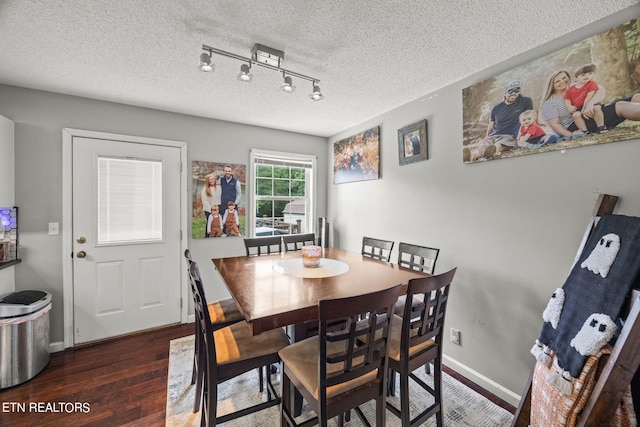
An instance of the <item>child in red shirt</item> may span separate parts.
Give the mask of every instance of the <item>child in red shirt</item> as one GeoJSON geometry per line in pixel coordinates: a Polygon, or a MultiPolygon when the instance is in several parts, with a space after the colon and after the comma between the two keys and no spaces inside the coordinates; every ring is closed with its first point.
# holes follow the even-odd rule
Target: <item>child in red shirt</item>
{"type": "Polygon", "coordinates": [[[557,141],[556,135],[546,134],[545,132],[536,121],[537,115],[534,110],[527,110],[520,114],[519,119],[521,125],[517,141],[518,147],[538,148],[543,145],[553,143],[557,141]]]}
{"type": "MultiPolygon", "coordinates": [[[[593,79],[596,72],[596,65],[592,63],[579,66],[575,73],[575,82],[567,90],[565,94],[565,104],[569,113],[571,113],[576,126],[584,133],[588,133],[585,121],[581,111],[584,105],[590,101],[599,87],[593,79]]],[[[597,126],[598,133],[603,133],[609,131],[604,124],[604,116],[602,111],[602,107],[599,103],[594,106],[594,120],[597,126]]]]}

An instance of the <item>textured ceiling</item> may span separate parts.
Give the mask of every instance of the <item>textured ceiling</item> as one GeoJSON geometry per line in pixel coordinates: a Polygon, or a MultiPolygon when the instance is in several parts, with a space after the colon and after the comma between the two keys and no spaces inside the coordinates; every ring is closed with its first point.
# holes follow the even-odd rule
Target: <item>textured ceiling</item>
{"type": "Polygon", "coordinates": [[[413,100],[635,4],[639,0],[428,0],[367,1],[363,0],[72,0],[56,1],[34,0],[0,0],[0,83],[175,112],[323,136],[329,136],[413,100]],[[319,102],[310,101],[311,82],[293,79],[298,91],[288,94],[280,91],[281,74],[259,67],[253,67],[254,80],[249,84],[236,81],[239,61],[214,55],[215,73],[202,73],[196,67],[203,43],[246,57],[257,42],[286,52],[283,67],[319,79],[325,99],[319,102]]]}

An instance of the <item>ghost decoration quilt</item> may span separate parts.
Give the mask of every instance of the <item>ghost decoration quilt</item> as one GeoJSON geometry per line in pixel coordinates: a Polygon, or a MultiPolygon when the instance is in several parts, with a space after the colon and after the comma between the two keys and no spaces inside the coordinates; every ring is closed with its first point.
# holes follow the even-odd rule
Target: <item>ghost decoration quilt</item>
{"type": "Polygon", "coordinates": [[[631,288],[640,286],[640,218],[617,215],[607,215],[600,219],[563,286],[555,291],[543,313],[544,322],[540,336],[532,349],[532,353],[541,361],[550,348],[555,354],[564,380],[569,381],[568,376],[578,378],[588,356],[597,354],[600,349],[615,337],[621,326],[620,315],[631,288]]]}

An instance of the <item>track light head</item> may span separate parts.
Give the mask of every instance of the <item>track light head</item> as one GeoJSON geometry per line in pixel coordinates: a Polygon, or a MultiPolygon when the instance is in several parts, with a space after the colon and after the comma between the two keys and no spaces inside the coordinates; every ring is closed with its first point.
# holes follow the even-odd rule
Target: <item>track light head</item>
{"type": "Polygon", "coordinates": [[[199,69],[204,72],[210,72],[214,70],[214,64],[211,63],[211,59],[209,54],[207,53],[202,53],[200,56],[199,69]]]}
{"type": "Polygon", "coordinates": [[[240,72],[237,77],[238,80],[244,82],[251,82],[253,77],[252,73],[250,73],[250,69],[249,65],[245,64],[242,64],[241,67],[240,72]]]}
{"type": "Polygon", "coordinates": [[[281,86],[281,90],[285,92],[290,93],[294,92],[296,90],[296,86],[292,86],[292,80],[290,76],[286,76],[285,78],[284,76],[284,82],[281,86]]]}
{"type": "Polygon", "coordinates": [[[320,87],[314,84],[313,88],[313,92],[308,97],[314,101],[319,101],[323,99],[324,99],[324,95],[321,92],[320,87]]]}

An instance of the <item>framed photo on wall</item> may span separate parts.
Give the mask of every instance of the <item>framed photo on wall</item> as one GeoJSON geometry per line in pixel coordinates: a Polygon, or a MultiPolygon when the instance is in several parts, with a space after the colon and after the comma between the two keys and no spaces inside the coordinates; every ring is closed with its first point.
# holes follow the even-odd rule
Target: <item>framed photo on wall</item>
{"type": "Polygon", "coordinates": [[[196,239],[203,238],[214,238],[240,236],[245,236],[246,202],[245,190],[246,182],[246,165],[220,162],[198,161],[192,161],[192,186],[193,196],[192,219],[192,238],[196,239]]]}
{"type": "Polygon", "coordinates": [[[637,46],[640,33],[638,20],[634,19],[559,50],[463,89],[463,128],[462,157],[463,163],[472,163],[629,140],[640,137],[640,50],[637,46]]]}
{"type": "Polygon", "coordinates": [[[427,120],[421,120],[417,122],[404,127],[398,130],[398,141],[399,163],[400,165],[404,165],[428,159],[427,138],[427,120]]]}
{"type": "Polygon", "coordinates": [[[380,127],[377,126],[370,129],[334,143],[334,184],[378,179],[380,174],[380,127]]]}

